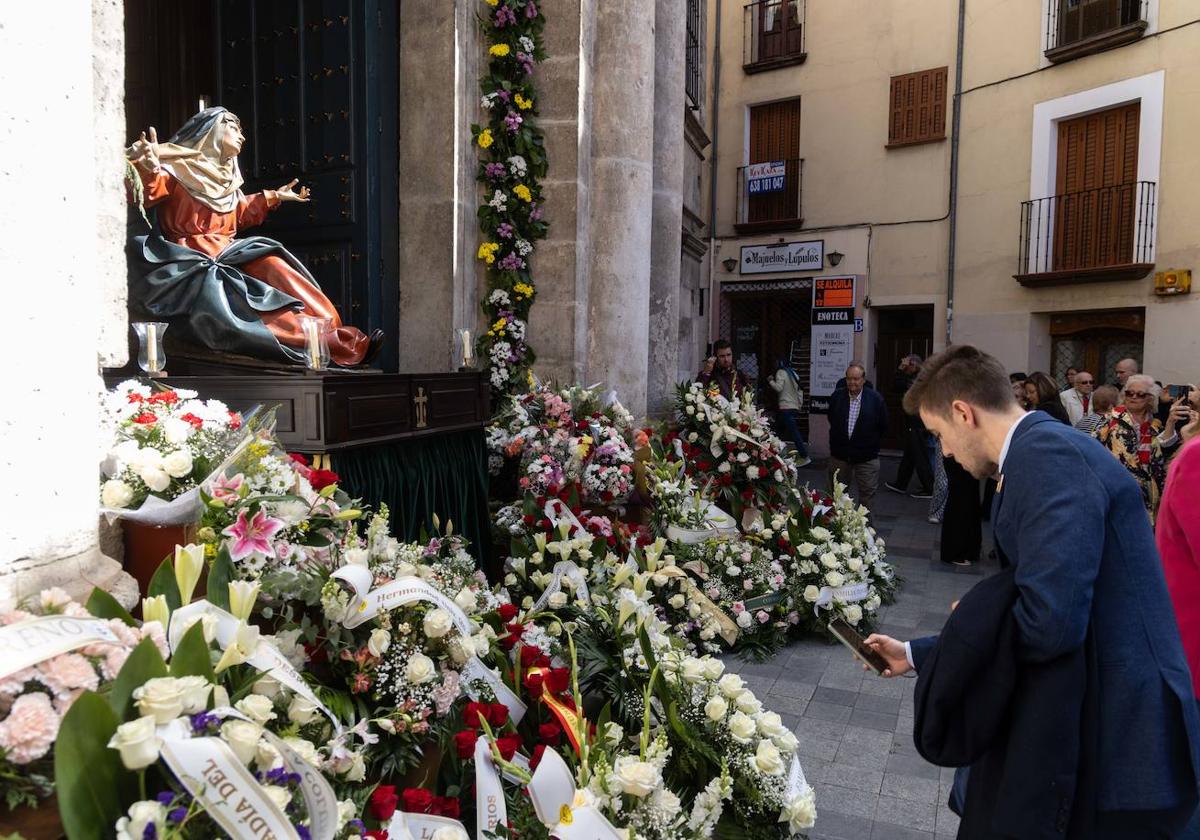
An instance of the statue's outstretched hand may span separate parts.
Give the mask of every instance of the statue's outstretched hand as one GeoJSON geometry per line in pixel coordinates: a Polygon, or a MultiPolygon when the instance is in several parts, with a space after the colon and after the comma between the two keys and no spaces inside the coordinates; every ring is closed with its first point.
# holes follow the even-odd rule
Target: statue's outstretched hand
{"type": "Polygon", "coordinates": [[[158,143],[156,130],[152,125],[149,129],[149,139],[146,132],[142,132],[140,138],[131,145],[127,151],[127,156],[132,163],[147,172],[152,173],[159,171],[160,163],[157,148],[158,143]]]}
{"type": "Polygon", "coordinates": [[[306,187],[301,187],[298,192],[292,189],[298,184],[298,178],[293,180],[279,188],[275,192],[280,201],[287,201],[306,202],[310,201],[310,190],[306,187]]]}

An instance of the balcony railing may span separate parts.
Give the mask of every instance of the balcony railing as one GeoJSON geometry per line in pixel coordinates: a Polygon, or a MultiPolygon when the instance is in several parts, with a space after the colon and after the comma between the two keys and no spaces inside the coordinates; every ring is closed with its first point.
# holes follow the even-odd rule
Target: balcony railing
{"type": "Polygon", "coordinates": [[[745,72],[750,73],[801,63],[805,60],[805,9],[807,0],[757,0],[744,6],[744,40],[743,63],[745,72]]]}
{"type": "Polygon", "coordinates": [[[1022,202],[1021,208],[1019,258],[1016,279],[1024,285],[1047,285],[1095,280],[1114,280],[1140,278],[1154,266],[1156,182],[1133,182],[1022,202]]]}
{"type": "Polygon", "coordinates": [[[1065,61],[1139,40],[1146,28],[1148,0],[1049,0],[1046,29],[1046,57],[1053,62],[1065,61]]]}
{"type": "Polygon", "coordinates": [[[782,175],[770,173],[779,171],[761,163],[737,168],[737,195],[735,227],[739,232],[782,230],[799,227],[802,222],[801,207],[803,159],[790,159],[776,162],[783,164],[782,175]]]}

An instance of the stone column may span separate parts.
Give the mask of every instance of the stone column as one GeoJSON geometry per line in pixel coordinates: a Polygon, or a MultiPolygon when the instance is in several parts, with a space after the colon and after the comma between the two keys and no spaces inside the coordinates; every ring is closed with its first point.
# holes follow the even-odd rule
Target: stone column
{"type": "Polygon", "coordinates": [[[100,585],[130,604],[137,591],[117,563],[101,554],[98,546],[99,362],[123,362],[125,335],[124,226],[112,221],[124,218],[120,149],[124,146],[122,6],[111,0],[90,0],[71,0],[57,4],[19,4],[7,10],[0,36],[0,86],[6,115],[0,140],[0,193],[7,199],[0,203],[0,275],[11,279],[19,291],[6,321],[4,398],[0,403],[0,580],[0,609],[47,586],[58,585],[81,598],[100,585]]]}
{"type": "Polygon", "coordinates": [[[655,83],[655,0],[607,0],[596,14],[595,60],[593,69],[592,176],[590,207],[590,286],[588,301],[586,383],[601,382],[617,391],[619,398],[636,417],[646,412],[653,186],[655,83]]]}
{"type": "Polygon", "coordinates": [[[679,316],[681,285],[681,258],[684,156],[688,148],[684,140],[686,19],[678,0],[656,0],[654,58],[655,64],[652,240],[651,249],[647,395],[647,414],[658,416],[668,413],[673,403],[673,387],[676,383],[679,364],[679,316]]]}

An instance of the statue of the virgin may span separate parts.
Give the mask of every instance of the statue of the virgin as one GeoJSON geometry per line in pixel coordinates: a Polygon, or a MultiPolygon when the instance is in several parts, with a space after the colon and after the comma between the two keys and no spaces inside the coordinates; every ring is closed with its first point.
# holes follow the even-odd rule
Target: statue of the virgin
{"type": "Polygon", "coordinates": [[[303,362],[305,340],[299,316],[311,315],[330,319],[329,348],[332,362],[345,367],[367,365],[378,353],[384,337],[380,329],[368,336],[357,328],[343,324],[336,309],[303,264],[278,241],[259,236],[236,238],[239,231],[261,224],[269,213],[283,202],[308,202],[311,194],[294,179],[280,188],[246,196],[242,191],[243,180],[237,158],[245,140],[238,117],[222,107],[210,107],[194,115],[165,143],[159,143],[153,126],[126,150],[142,179],[146,206],[156,208],[156,223],[151,233],[133,238],[133,259],[142,266],[131,280],[132,303],[147,316],[167,321],[187,340],[211,349],[276,361],[303,362]]]}

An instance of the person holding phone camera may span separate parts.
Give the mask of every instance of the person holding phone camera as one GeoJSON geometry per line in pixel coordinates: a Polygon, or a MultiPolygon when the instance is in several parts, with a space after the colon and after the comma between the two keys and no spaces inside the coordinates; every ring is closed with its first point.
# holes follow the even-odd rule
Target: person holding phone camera
{"type": "Polygon", "coordinates": [[[697,381],[707,387],[715,385],[725,399],[732,400],[748,386],[747,379],[734,367],[732,345],[728,340],[720,339],[713,344],[713,355],[705,359],[697,381]]]}
{"type": "MultiPolygon", "coordinates": [[[[905,399],[905,410],[919,411],[928,429],[940,439],[944,451],[977,477],[1000,475],[991,521],[1002,570],[966,594],[940,635],[906,642],[878,633],[864,641],[887,661],[884,677],[918,671],[915,739],[924,756],[933,732],[955,759],[941,761],[946,766],[967,766],[960,837],[1175,838],[1197,808],[1200,765],[1200,713],[1139,484],[1100,444],[1040,412],[1025,413],[1014,401],[1000,361],[970,346],[956,346],[930,359],[905,399]],[[929,686],[957,689],[930,702],[929,686]]],[[[1131,376],[1126,391],[1145,387],[1131,376]]]]}

